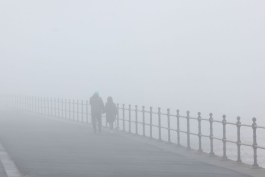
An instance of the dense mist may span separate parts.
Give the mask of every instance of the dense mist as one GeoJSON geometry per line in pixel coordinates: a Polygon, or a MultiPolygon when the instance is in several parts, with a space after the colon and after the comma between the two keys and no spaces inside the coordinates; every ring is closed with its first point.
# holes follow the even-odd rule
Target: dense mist
{"type": "Polygon", "coordinates": [[[0,1],[0,93],[62,98],[88,99],[97,90],[105,103],[107,96],[112,96],[115,103],[126,104],[152,106],[156,109],[160,106],[164,112],[170,107],[174,113],[177,108],[184,113],[189,109],[193,117],[198,111],[202,111],[202,116],[208,118],[211,111],[216,119],[221,119],[222,114],[227,114],[227,119],[236,121],[236,116],[240,115],[244,122],[251,123],[251,117],[257,117],[257,123],[265,125],[265,91],[264,67],[265,63],[265,1],[258,0],[224,1],[160,1],[156,0],[130,1],[92,1],[80,0],[76,1],[64,0],[54,1],[50,0],[42,1],[24,0],[26,1],[0,1]]]}

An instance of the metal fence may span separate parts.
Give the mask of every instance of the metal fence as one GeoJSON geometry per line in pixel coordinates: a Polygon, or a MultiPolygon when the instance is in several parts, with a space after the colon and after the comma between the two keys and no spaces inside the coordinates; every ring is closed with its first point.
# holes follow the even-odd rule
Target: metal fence
{"type": "MultiPolygon", "coordinates": [[[[257,129],[265,129],[265,127],[258,126],[256,122],[256,118],[252,118],[252,125],[242,124],[240,121],[240,117],[237,117],[237,121],[235,123],[226,121],[226,116],[223,114],[223,120],[214,120],[212,112],[209,114],[209,118],[202,118],[200,111],[197,117],[191,117],[189,111],[187,111],[185,116],[180,114],[178,109],[175,114],[170,113],[170,109],[167,109],[167,113],[162,113],[159,107],[156,113],[151,106],[147,111],[144,106],[139,110],[137,105],[133,108],[129,104],[127,108],[123,103],[121,107],[117,103],[118,112],[116,124],[116,128],[122,131],[139,135],[139,127],[142,126],[141,135],[145,137],[154,138],[154,134],[158,140],[162,141],[162,130],[166,130],[165,134],[167,137],[167,142],[172,143],[171,133],[176,131],[177,135],[176,145],[182,146],[180,142],[181,134],[185,134],[187,142],[185,146],[189,151],[191,148],[191,142],[190,137],[194,136],[198,138],[198,152],[203,152],[202,145],[202,136],[210,139],[210,150],[209,155],[215,157],[213,141],[218,140],[222,142],[222,159],[224,160],[228,159],[226,142],[233,143],[237,146],[237,158],[236,162],[240,164],[243,163],[241,159],[241,146],[248,146],[253,148],[253,160],[254,162],[252,166],[255,168],[259,168],[258,161],[257,149],[265,149],[265,147],[258,146],[257,141],[257,129]],[[252,128],[252,136],[253,134],[252,144],[241,143],[241,127],[247,127],[252,128]],[[227,125],[234,125],[237,131],[237,141],[228,140],[226,131],[227,125]],[[222,138],[215,137],[213,134],[213,123],[218,123],[222,125],[222,138]],[[209,123],[209,135],[202,134],[202,122],[204,121],[209,123]],[[197,122],[198,132],[192,132],[190,128],[190,120],[194,120],[197,122]],[[180,119],[184,119],[186,122],[186,130],[180,130],[180,119]],[[171,121],[172,118],[176,119],[176,128],[173,128],[171,121]],[[161,116],[166,116],[167,118],[162,121],[166,121],[166,125],[162,125],[161,120],[161,116]],[[157,123],[154,123],[154,115],[157,119],[157,123]],[[146,121],[147,114],[150,118],[146,121]],[[158,131],[152,131],[155,127],[158,131]]],[[[51,116],[55,116],[81,122],[91,123],[90,108],[88,101],[83,101],[66,99],[38,97],[17,95],[1,95],[1,105],[4,107],[8,107],[51,116]]],[[[105,121],[105,126],[107,126],[107,122],[105,121]]]]}

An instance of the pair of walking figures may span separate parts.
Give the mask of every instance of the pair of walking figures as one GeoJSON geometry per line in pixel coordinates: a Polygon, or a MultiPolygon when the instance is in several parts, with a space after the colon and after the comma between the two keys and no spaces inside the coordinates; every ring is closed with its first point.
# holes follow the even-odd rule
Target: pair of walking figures
{"type": "Polygon", "coordinates": [[[102,98],[100,97],[98,92],[95,92],[91,98],[90,97],[91,113],[92,121],[94,132],[94,133],[101,132],[102,120],[102,114],[106,113],[106,120],[109,125],[111,133],[113,132],[113,124],[116,119],[117,113],[117,108],[114,102],[113,101],[112,97],[108,97],[107,100],[106,104],[104,105],[102,98]],[[98,132],[97,129],[97,124],[98,126],[98,132]]]}

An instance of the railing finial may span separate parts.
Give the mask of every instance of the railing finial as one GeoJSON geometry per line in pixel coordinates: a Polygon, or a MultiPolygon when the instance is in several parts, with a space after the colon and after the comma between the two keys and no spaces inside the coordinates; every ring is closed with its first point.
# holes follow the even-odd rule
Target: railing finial
{"type": "Polygon", "coordinates": [[[190,111],[186,111],[188,117],[189,117],[190,111]]]}

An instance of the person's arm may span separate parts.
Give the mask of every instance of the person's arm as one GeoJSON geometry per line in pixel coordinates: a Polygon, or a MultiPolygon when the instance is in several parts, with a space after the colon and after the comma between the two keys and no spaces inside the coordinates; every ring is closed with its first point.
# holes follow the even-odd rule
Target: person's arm
{"type": "Polygon", "coordinates": [[[105,108],[104,106],[104,102],[103,105],[102,114],[106,113],[106,107],[107,103],[105,104],[105,108]]]}
{"type": "Polygon", "coordinates": [[[102,113],[105,113],[105,107],[102,99],[100,97],[100,101],[102,113]]]}
{"type": "Polygon", "coordinates": [[[119,114],[118,113],[118,110],[115,103],[113,103],[114,105],[115,111],[115,115],[119,114]]]}

